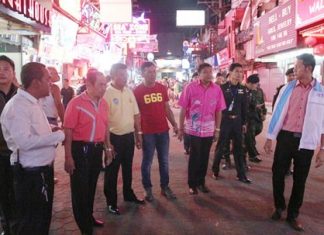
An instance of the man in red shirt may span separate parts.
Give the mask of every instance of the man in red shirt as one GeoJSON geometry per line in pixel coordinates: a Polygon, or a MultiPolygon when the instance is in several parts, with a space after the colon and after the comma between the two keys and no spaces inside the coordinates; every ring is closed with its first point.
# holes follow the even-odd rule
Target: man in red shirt
{"type": "Polygon", "coordinates": [[[93,212],[93,206],[98,176],[102,167],[102,155],[104,150],[107,157],[111,159],[113,150],[109,139],[108,116],[108,105],[103,98],[106,88],[106,80],[103,74],[93,69],[88,71],[86,82],[86,91],[71,100],[67,107],[64,120],[65,136],[66,134],[65,145],[65,169],[70,175],[73,211],[75,219],[80,229],[82,234],[92,234],[93,226],[102,226],[103,222],[94,218],[92,214],[93,212]]]}
{"type": "Polygon", "coordinates": [[[169,171],[168,166],[169,144],[169,129],[167,121],[168,119],[173,126],[174,132],[178,133],[178,128],[168,102],[169,100],[167,93],[167,88],[161,84],[155,82],[156,78],[156,67],[154,63],[150,62],[144,62],[141,67],[141,70],[144,82],[135,88],[134,92],[139,108],[141,115],[141,123],[143,134],[143,159],[141,168],[142,174],[142,181],[146,194],[145,199],[150,202],[154,200],[152,192],[152,185],[150,177],[151,167],[155,150],[156,148],[159,163],[160,177],[161,194],[170,199],[175,199],[175,196],[169,187],[169,171]]]}

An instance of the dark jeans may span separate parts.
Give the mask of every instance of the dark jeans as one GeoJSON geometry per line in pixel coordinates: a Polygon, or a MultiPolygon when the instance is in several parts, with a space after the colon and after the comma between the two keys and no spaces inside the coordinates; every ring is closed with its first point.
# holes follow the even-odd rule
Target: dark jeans
{"type": "Polygon", "coordinates": [[[111,205],[115,207],[117,206],[117,182],[120,165],[122,166],[123,188],[123,195],[125,200],[129,200],[134,199],[135,195],[132,189],[132,167],[134,152],[134,133],[131,133],[123,135],[117,135],[110,133],[110,140],[113,146],[116,153],[115,157],[110,165],[106,167],[105,171],[104,184],[104,192],[106,197],[107,205],[111,205]]]}
{"type": "Polygon", "coordinates": [[[13,180],[13,173],[12,168],[10,164],[10,156],[8,155],[0,155],[0,204],[1,222],[3,230],[6,234],[14,234],[14,228],[13,228],[16,222],[15,215],[16,215],[15,204],[15,197],[13,185],[14,185],[13,180]]]}
{"type": "Polygon", "coordinates": [[[235,164],[236,169],[238,178],[242,179],[246,178],[244,166],[242,143],[242,127],[240,118],[234,119],[229,119],[223,116],[221,125],[219,138],[216,146],[215,155],[212,168],[213,172],[217,175],[219,174],[220,166],[221,159],[224,153],[224,148],[232,137],[233,143],[233,152],[235,164]]]}
{"type": "Polygon", "coordinates": [[[212,143],[213,137],[199,137],[191,135],[190,136],[190,151],[188,169],[188,183],[190,188],[192,188],[196,187],[200,185],[205,185],[205,178],[208,166],[208,163],[210,150],[212,143]]]}
{"type": "Polygon", "coordinates": [[[305,188],[306,181],[309,171],[313,154],[314,154],[314,150],[298,149],[299,145],[300,139],[299,137],[294,137],[293,133],[291,132],[281,130],[278,135],[277,140],[277,144],[275,149],[273,167],[272,165],[273,178],[272,176],[273,186],[273,192],[275,207],[278,209],[285,209],[286,205],[284,197],[285,179],[285,175],[290,165],[292,158],[294,163],[293,172],[293,186],[290,199],[289,201],[287,219],[294,219],[298,217],[300,207],[302,206],[305,188]]]}
{"type": "Polygon", "coordinates": [[[53,167],[45,167],[25,169],[19,172],[17,171],[14,172],[14,182],[17,205],[17,220],[18,218],[17,235],[24,235],[28,234],[43,235],[48,235],[51,220],[54,189],[53,171],[53,167]]]}
{"type": "Polygon", "coordinates": [[[169,182],[169,171],[168,167],[169,147],[169,135],[168,131],[160,133],[154,134],[143,134],[143,157],[141,169],[142,173],[142,183],[145,189],[148,189],[152,187],[151,178],[151,167],[153,160],[155,149],[157,150],[157,155],[159,164],[160,180],[160,184],[161,188],[168,186],[169,182]]]}
{"type": "Polygon", "coordinates": [[[102,165],[103,146],[98,146],[83,144],[76,142],[72,142],[72,154],[74,161],[75,165],[75,169],[73,173],[70,178],[71,182],[72,204],[74,217],[78,226],[83,233],[92,234],[93,220],[93,207],[96,188],[98,178],[102,165]]]}

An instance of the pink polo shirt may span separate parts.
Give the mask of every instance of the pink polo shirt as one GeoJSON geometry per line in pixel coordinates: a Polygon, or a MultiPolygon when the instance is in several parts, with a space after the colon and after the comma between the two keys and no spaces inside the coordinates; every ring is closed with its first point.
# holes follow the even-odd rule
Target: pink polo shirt
{"type": "Polygon", "coordinates": [[[67,128],[72,129],[72,141],[98,142],[104,142],[108,125],[108,105],[104,99],[100,99],[98,106],[92,101],[86,92],[85,92],[80,95],[72,99],[69,103],[65,112],[64,119],[64,127],[67,128]]]}
{"type": "Polygon", "coordinates": [[[200,80],[189,83],[185,89],[182,93],[179,101],[179,105],[186,110],[185,125],[185,133],[196,136],[201,137],[210,137],[214,135],[215,123],[215,113],[222,110],[226,108],[225,102],[221,88],[217,84],[212,83],[206,88],[201,84],[200,80]]]}
{"type": "Polygon", "coordinates": [[[297,80],[296,86],[292,92],[289,102],[289,104],[287,114],[284,120],[282,129],[288,131],[301,133],[303,128],[304,120],[309,92],[310,92],[315,83],[314,78],[313,81],[305,86],[297,80]]]}

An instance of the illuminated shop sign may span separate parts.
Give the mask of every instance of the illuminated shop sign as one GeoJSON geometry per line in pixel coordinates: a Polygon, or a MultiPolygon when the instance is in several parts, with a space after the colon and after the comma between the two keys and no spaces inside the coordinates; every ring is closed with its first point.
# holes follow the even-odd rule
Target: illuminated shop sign
{"type": "Polygon", "coordinates": [[[150,33],[150,21],[149,19],[145,19],[139,20],[135,18],[132,23],[116,23],[112,24],[112,31],[111,31],[113,35],[133,36],[140,35],[149,35],[150,33]]]}
{"type": "Polygon", "coordinates": [[[109,31],[109,28],[107,24],[102,23],[100,14],[98,9],[90,3],[85,2],[83,6],[81,12],[81,22],[86,25],[88,26],[95,31],[100,33],[104,35],[107,35],[109,31]]]}
{"type": "Polygon", "coordinates": [[[45,7],[35,0],[0,0],[1,5],[2,4],[6,7],[15,12],[22,14],[26,17],[31,19],[47,27],[50,27],[50,10],[45,7]]]}
{"type": "Polygon", "coordinates": [[[295,28],[295,1],[289,1],[284,4],[274,9],[268,13],[262,16],[255,21],[254,28],[255,32],[254,34],[256,46],[255,51],[255,56],[257,57],[279,52],[285,50],[296,47],[297,45],[297,32],[295,28]]]}
{"type": "Polygon", "coordinates": [[[324,1],[322,0],[300,0],[296,1],[297,6],[296,7],[296,28],[301,28],[308,25],[312,24],[316,22],[324,19],[324,1]]]}

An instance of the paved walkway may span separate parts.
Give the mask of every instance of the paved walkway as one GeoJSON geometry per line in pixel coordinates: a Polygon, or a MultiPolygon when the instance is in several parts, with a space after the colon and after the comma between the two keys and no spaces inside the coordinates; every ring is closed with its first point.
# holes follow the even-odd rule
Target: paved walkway
{"type": "MultiPolygon", "coordinates": [[[[170,186],[179,198],[174,201],[169,201],[160,195],[157,159],[155,157],[152,172],[153,191],[156,198],[155,202],[139,206],[124,202],[121,191],[122,187],[121,176],[118,183],[120,216],[115,216],[107,213],[105,199],[103,192],[103,172],[100,176],[97,188],[94,210],[95,217],[103,219],[106,225],[102,228],[96,229],[94,234],[134,235],[141,234],[153,235],[222,234],[230,235],[259,234],[297,234],[284,221],[274,222],[269,219],[273,209],[272,195],[271,172],[272,156],[263,156],[263,161],[258,164],[251,163],[252,168],[249,173],[249,177],[253,180],[253,184],[245,185],[235,180],[235,170],[220,171],[225,178],[217,182],[211,178],[211,165],[213,154],[211,154],[206,184],[212,191],[207,194],[200,193],[196,196],[188,195],[187,174],[188,156],[183,154],[182,144],[171,134],[170,159],[170,186]]],[[[53,210],[53,216],[50,235],[61,235],[80,234],[73,216],[71,205],[69,178],[63,169],[64,159],[63,148],[59,147],[55,165],[56,177],[60,179],[55,188],[55,194],[53,210]]],[[[301,210],[300,217],[305,226],[306,234],[318,235],[324,233],[324,168],[316,169],[312,165],[305,194],[304,204],[301,210]]],[[[141,153],[136,151],[134,162],[133,188],[138,197],[143,197],[143,189],[141,183],[140,167],[141,163],[141,153]]],[[[292,178],[291,176],[286,179],[286,192],[287,198],[290,193],[292,178]]],[[[258,137],[258,149],[263,153],[264,134],[258,137]]]]}

